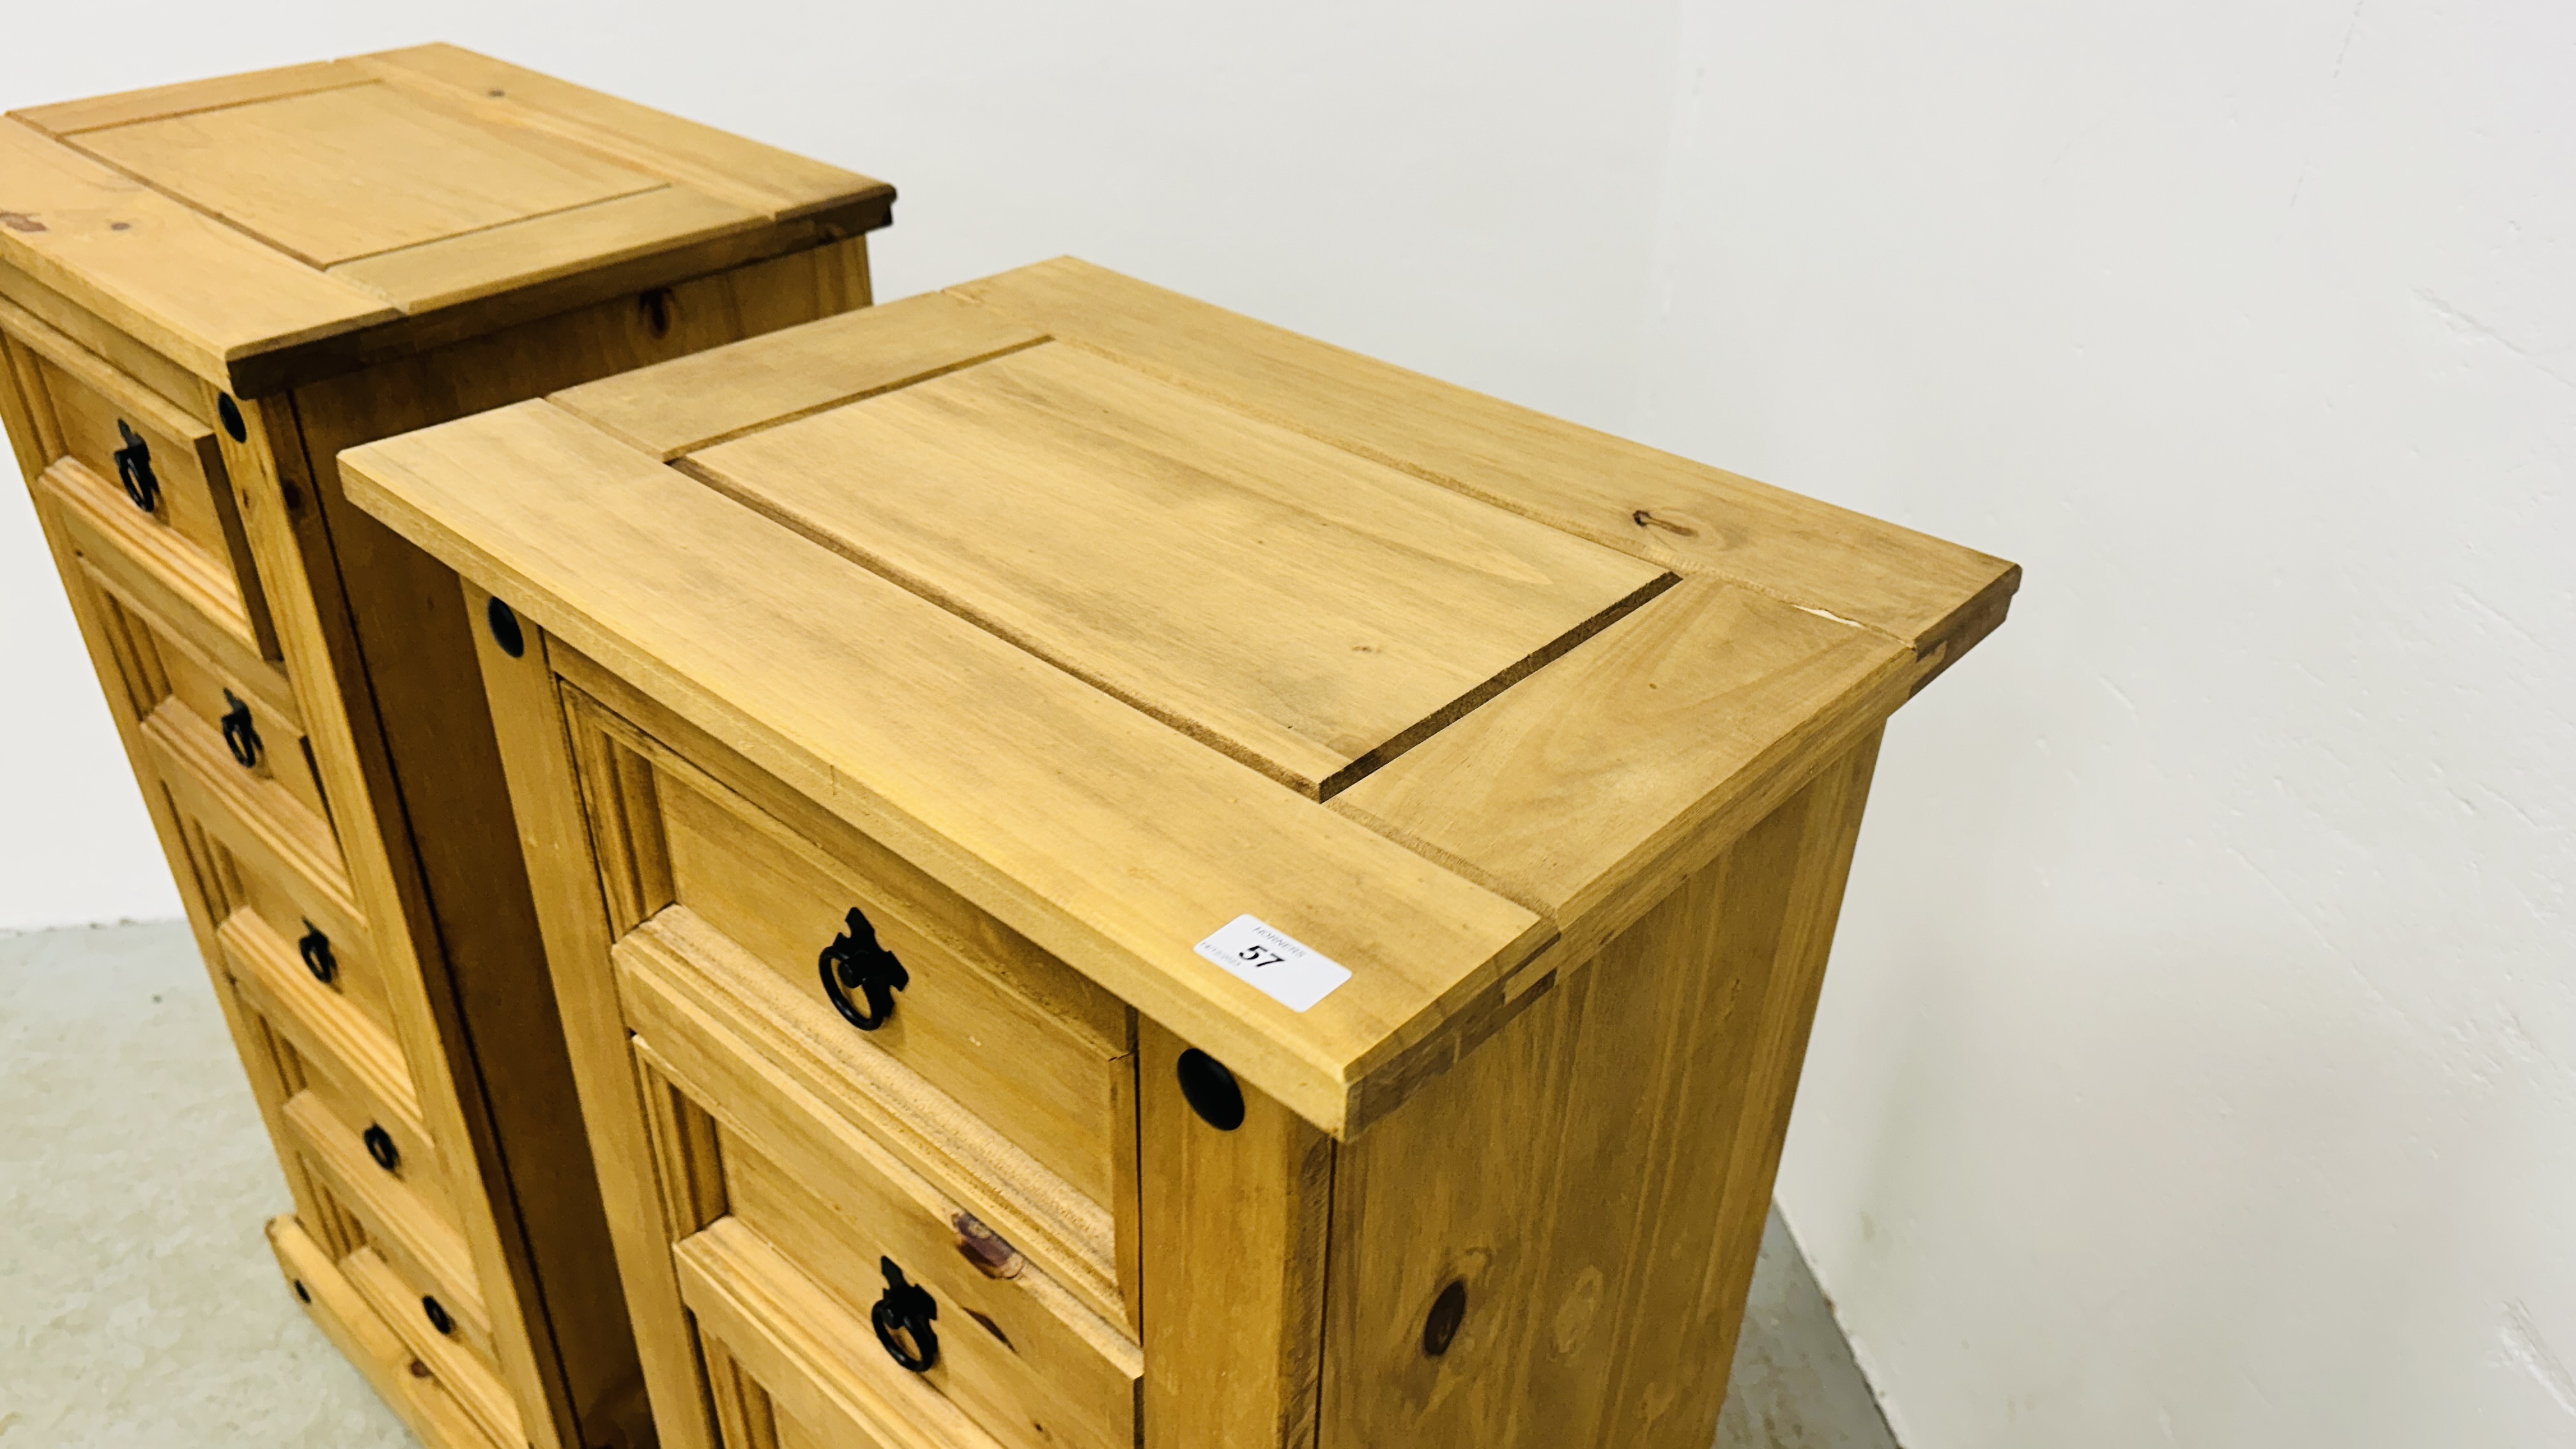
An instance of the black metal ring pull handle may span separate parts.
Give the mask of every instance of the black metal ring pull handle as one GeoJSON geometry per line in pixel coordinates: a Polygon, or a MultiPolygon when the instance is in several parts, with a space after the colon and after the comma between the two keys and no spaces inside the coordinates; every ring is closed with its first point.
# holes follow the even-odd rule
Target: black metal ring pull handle
{"type": "Polygon", "coordinates": [[[388,1132],[379,1124],[371,1124],[362,1135],[362,1140],[369,1155],[379,1167],[390,1173],[396,1170],[400,1160],[399,1150],[388,1132]]]}
{"type": "Polygon", "coordinates": [[[433,1328],[443,1336],[451,1334],[455,1326],[451,1315],[434,1296],[424,1296],[421,1301],[425,1316],[433,1328]]]}
{"type": "Polygon", "coordinates": [[[298,940],[298,951],[309,972],[320,983],[330,985],[335,981],[337,970],[336,958],[328,936],[308,921],[306,933],[298,940]]]}
{"type": "Polygon", "coordinates": [[[939,1350],[936,1334],[931,1325],[937,1316],[937,1303],[925,1288],[909,1283],[890,1257],[880,1259],[887,1286],[872,1310],[872,1323],[881,1344],[897,1364],[914,1373],[925,1373],[937,1364],[939,1350]]]}
{"type": "Polygon", "coordinates": [[[895,1009],[893,993],[909,986],[909,972],[897,957],[878,943],[872,924],[858,907],[849,909],[844,931],[820,952],[818,963],[824,990],[844,1018],[862,1031],[875,1031],[885,1024],[895,1009]],[[850,995],[854,990],[863,996],[867,1007],[864,1013],[850,995]]]}
{"type": "Polygon", "coordinates": [[[228,709],[219,722],[222,736],[233,757],[244,768],[255,768],[259,762],[262,746],[249,705],[226,689],[224,696],[228,709]]]}
{"type": "Polygon", "coordinates": [[[152,467],[149,443],[120,418],[118,428],[124,445],[112,453],[121,485],[129,498],[139,509],[149,513],[157,510],[160,488],[152,467]]]}

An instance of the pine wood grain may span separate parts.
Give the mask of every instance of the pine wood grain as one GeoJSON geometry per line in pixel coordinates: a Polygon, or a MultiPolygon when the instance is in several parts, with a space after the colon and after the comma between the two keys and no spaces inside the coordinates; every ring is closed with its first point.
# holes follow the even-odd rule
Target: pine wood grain
{"type": "Polygon", "coordinates": [[[444,45],[48,107],[0,123],[0,293],[66,330],[85,312],[144,355],[118,363],[170,394],[169,364],[241,396],[258,396],[389,357],[779,255],[829,248],[888,222],[893,190],[883,183],[444,45]]]}
{"type": "Polygon", "coordinates": [[[294,1218],[279,1217],[267,1224],[266,1234],[289,1285],[299,1289],[308,1312],[343,1355],[355,1365],[428,1449],[510,1449],[495,1441],[382,1318],[371,1303],[294,1218]]]}
{"type": "Polygon", "coordinates": [[[191,81],[10,111],[9,115],[56,136],[277,99],[326,89],[373,84],[375,77],[344,61],[320,61],[236,75],[191,81]]]}
{"type": "Polygon", "coordinates": [[[392,83],[441,95],[466,107],[479,120],[562,139],[782,221],[830,211],[875,208],[875,214],[854,218],[855,230],[883,224],[882,208],[891,202],[893,189],[882,182],[444,43],[357,57],[350,63],[392,83]]]}
{"type": "Polygon", "coordinates": [[[415,1314],[420,1294],[434,1294],[455,1319],[455,1334],[489,1367],[493,1358],[491,1319],[465,1243],[456,1229],[417,1191],[379,1168],[363,1147],[360,1126],[343,1119],[309,1088],[288,1102],[284,1114],[304,1156],[339,1201],[365,1226],[367,1240],[417,1285],[412,1295],[415,1314]]]}
{"type": "Polygon", "coordinates": [[[315,980],[296,957],[293,947],[253,912],[239,910],[219,927],[225,962],[246,1002],[312,1066],[320,1067],[320,1079],[307,1078],[344,1122],[384,1126],[399,1148],[393,1175],[420,1194],[450,1224],[456,1222],[455,1193],[420,1115],[418,1093],[398,1044],[391,1034],[341,994],[315,980]]]}
{"type": "MultiPolygon", "coordinates": [[[[555,1002],[615,1260],[620,1305],[628,1316],[655,1428],[670,1449],[715,1449],[703,1402],[695,1338],[683,1314],[678,1278],[663,1220],[655,1151],[637,1102],[635,1078],[609,956],[613,938],[575,764],[542,634],[529,639],[516,657],[503,651],[485,630],[470,634],[487,699],[555,1002]]],[[[463,613],[480,618],[492,597],[469,582],[461,585],[463,613]]]]}
{"type": "Polygon", "coordinates": [[[1723,578],[1880,629],[1926,654],[1959,636],[1962,624],[2018,587],[2018,566],[1882,521],[1480,395],[1066,257],[950,290],[1063,340],[1094,348],[1260,415],[1679,572],[1723,578]]]}
{"type": "Polygon", "coordinates": [[[688,455],[688,469],[734,498],[972,620],[1120,699],[1309,795],[1328,796],[1596,630],[1669,582],[1660,571],[1076,350],[1042,345],[688,455]]]}
{"type": "Polygon", "coordinates": [[[409,314],[459,305],[510,290],[754,229],[762,219],[738,206],[685,189],[665,185],[434,239],[331,265],[328,272],[378,294],[409,314]]]}
{"type": "Polygon", "coordinates": [[[283,786],[240,769],[209,724],[179,704],[166,702],[143,719],[141,732],[157,774],[184,811],[201,821],[232,852],[273,873],[297,877],[311,884],[326,928],[335,934],[363,932],[366,923],[346,866],[330,828],[283,786]]]}
{"type": "Polygon", "coordinates": [[[613,376],[550,395],[550,401],[663,461],[736,437],[1035,344],[1044,335],[941,293],[927,293],[613,376]]]}
{"type": "MultiPolygon", "coordinates": [[[[249,865],[209,838],[192,847],[191,853],[217,857],[200,869],[221,875],[227,883],[221,894],[221,916],[228,928],[234,918],[255,916],[262,931],[291,945],[318,928],[316,923],[325,913],[313,904],[313,884],[290,876],[275,876],[249,865]]],[[[323,989],[332,992],[390,1040],[394,1039],[393,1019],[373,950],[363,935],[335,934],[323,932],[334,966],[332,983],[323,989]]],[[[416,1088],[405,1097],[418,1116],[416,1088]]]]}
{"type": "Polygon", "coordinates": [[[202,407],[192,402],[205,394],[204,380],[148,345],[108,324],[92,311],[5,261],[0,261],[0,315],[13,335],[43,355],[59,357],[60,350],[48,344],[55,339],[106,360],[121,375],[194,416],[202,424],[211,420],[211,398],[202,407]]]}
{"type": "Polygon", "coordinates": [[[1140,1034],[1140,1141],[1142,1212],[1147,1253],[1144,1310],[1146,1364],[1144,1448],[1302,1449],[1315,1442],[1322,1365],[1326,1237],[1331,1207],[1334,1143],[1284,1105],[1246,1088],[1241,1125],[1223,1131],[1203,1120],[1182,1096],[1175,1070],[1187,1043],[1149,1020],[1140,1034]]]}
{"type": "Polygon", "coordinates": [[[108,323],[201,376],[227,380],[233,361],[396,318],[396,310],[364,289],[326,275],[160,192],[81,155],[20,122],[0,120],[0,210],[19,218],[21,224],[0,226],[0,258],[49,287],[75,295],[108,323]]]}
{"type": "Polygon", "coordinates": [[[1342,1148],[1334,1185],[1322,1449],[1403,1443],[1619,1449],[1703,1449],[1712,1435],[1809,1022],[1877,747],[1875,734],[1860,741],[1484,1047],[1342,1148]],[[1445,1354],[1425,1353],[1425,1322],[1449,1284],[1462,1285],[1467,1310],[1445,1354]]]}
{"type": "Polygon", "coordinates": [[[156,188],[260,238],[309,267],[322,268],[661,187],[662,179],[538,135],[500,133],[421,102],[403,89],[375,84],[327,89],[85,132],[75,144],[156,188]]]}
{"type": "MultiPolygon", "coordinates": [[[[390,763],[381,747],[382,729],[357,640],[348,626],[341,561],[319,508],[304,435],[291,401],[243,400],[243,438],[218,435],[260,576],[266,583],[288,673],[296,688],[322,788],[329,799],[350,891],[379,929],[370,935],[396,1030],[419,1086],[424,1120],[449,1163],[474,1162],[483,1176],[498,1176],[499,1155],[446,958],[424,902],[425,887],[390,763]]],[[[555,1449],[578,1432],[545,1320],[531,1313],[533,1287],[510,1197],[494,1183],[457,1201],[462,1234],[487,1311],[498,1375],[521,1413],[524,1443],[555,1449]]]]}
{"type": "Polygon", "coordinates": [[[1717,580],[1692,579],[1610,627],[1584,649],[1540,671],[1337,799],[1336,807],[1442,859],[1455,860],[1558,923],[1564,937],[1553,954],[1568,964],[1582,961],[1901,704],[1924,667],[1910,652],[1881,634],[1817,616],[1717,580]]]}
{"type": "Polygon", "coordinates": [[[373,1247],[362,1248],[341,1261],[342,1270],[357,1293],[396,1334],[414,1361],[421,1362],[486,1434],[505,1445],[521,1441],[521,1423],[514,1405],[488,1365],[453,1337],[438,1334],[426,1323],[417,1284],[410,1282],[373,1247]]]}

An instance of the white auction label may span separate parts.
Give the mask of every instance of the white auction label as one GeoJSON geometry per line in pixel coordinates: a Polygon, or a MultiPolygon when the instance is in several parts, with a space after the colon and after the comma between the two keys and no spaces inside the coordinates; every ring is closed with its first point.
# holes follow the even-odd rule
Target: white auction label
{"type": "Polygon", "coordinates": [[[1196,945],[1197,953],[1301,1014],[1352,978],[1349,970],[1250,914],[1241,915],[1196,945]]]}

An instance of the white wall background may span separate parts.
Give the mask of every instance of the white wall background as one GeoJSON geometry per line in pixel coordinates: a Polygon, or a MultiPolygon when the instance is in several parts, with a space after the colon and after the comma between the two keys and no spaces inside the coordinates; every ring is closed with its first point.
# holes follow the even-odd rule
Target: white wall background
{"type": "MultiPolygon", "coordinates": [[[[2576,1445],[2576,839],[2576,9],[2539,0],[2276,0],[2276,4],[1661,0],[1617,6],[1327,1],[1267,12],[1198,5],[447,4],[435,22],[323,5],[21,4],[0,57],[0,102],[15,105],[443,36],[892,179],[905,194],[877,255],[886,298],[1069,250],[1374,353],[2019,558],[2031,572],[2014,621],[1892,730],[1793,1133],[1781,1194],[1911,1449],[2576,1445]]],[[[176,910],[21,496],[0,503],[0,928],[176,910]]]]}

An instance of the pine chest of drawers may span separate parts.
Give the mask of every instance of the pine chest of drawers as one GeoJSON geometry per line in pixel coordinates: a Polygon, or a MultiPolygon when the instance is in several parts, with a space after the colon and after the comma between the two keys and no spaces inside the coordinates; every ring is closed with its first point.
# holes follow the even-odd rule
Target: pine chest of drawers
{"type": "Polygon", "coordinates": [[[348,452],[348,496],[462,575],[662,1442],[675,1448],[1704,1447],[1710,1436],[1883,720],[2002,619],[2019,570],[1996,559],[1511,407],[1067,259],[753,340],[348,452]]]}
{"type": "Polygon", "coordinates": [[[545,971],[467,626],[446,571],[345,503],[332,464],[340,448],[867,303],[866,233],[888,219],[885,185],[449,47],[435,46],[15,112],[0,133],[0,409],[293,1191],[296,1211],[269,1231],[293,1291],[435,1449],[559,1449],[650,1441],[649,1417],[545,971]]]}

